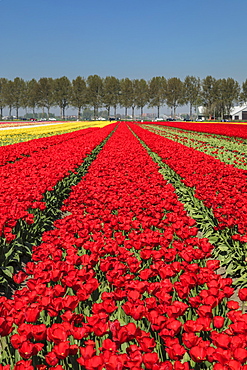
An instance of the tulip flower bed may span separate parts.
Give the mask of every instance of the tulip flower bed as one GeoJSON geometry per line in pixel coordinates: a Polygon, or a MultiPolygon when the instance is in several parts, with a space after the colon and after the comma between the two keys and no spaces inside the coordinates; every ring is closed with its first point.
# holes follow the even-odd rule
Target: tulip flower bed
{"type": "Polygon", "coordinates": [[[140,127],[133,126],[134,132],[147,144],[149,148],[160,156],[166,164],[181,176],[183,183],[190,187],[195,188],[195,195],[198,199],[202,200],[207,207],[212,209],[215,217],[218,221],[218,229],[229,228],[233,230],[234,238],[246,242],[247,240],[247,217],[246,213],[247,207],[247,199],[246,195],[247,191],[247,171],[235,168],[192,148],[188,148],[181,144],[149,132],[140,127]]]}
{"type": "Polygon", "coordinates": [[[0,207],[2,216],[1,220],[0,239],[1,243],[0,254],[0,289],[6,290],[8,281],[12,276],[16,264],[20,264],[22,257],[29,254],[32,242],[39,239],[42,232],[50,227],[51,222],[61,213],[58,208],[62,201],[69,194],[72,185],[76,184],[94,158],[92,154],[100,145],[115,128],[116,124],[112,124],[93,132],[79,131],[75,134],[62,135],[55,138],[48,138],[43,141],[38,150],[34,141],[32,142],[34,150],[30,150],[31,155],[13,163],[9,163],[0,167],[1,177],[0,207]]]}
{"type": "MultiPolygon", "coordinates": [[[[30,156],[24,156],[21,161],[6,164],[0,168],[1,179],[0,186],[0,208],[2,216],[0,226],[1,233],[0,236],[4,236],[9,242],[12,238],[10,227],[20,218],[28,218],[32,222],[32,216],[28,212],[29,208],[45,207],[42,203],[43,195],[46,191],[52,190],[56,183],[68,175],[76,169],[86,157],[112,130],[115,124],[104,127],[96,133],[90,130],[86,134],[84,131],[74,134],[70,134],[41,140],[41,145],[36,148],[36,141],[31,141],[29,147],[31,154],[30,156]]],[[[22,152],[22,144],[18,148],[19,154],[27,153],[24,148],[22,152]]],[[[25,149],[28,146],[24,145],[25,149]]]]}
{"type": "MultiPolygon", "coordinates": [[[[179,202],[172,185],[168,183],[159,172],[159,168],[124,123],[117,130],[106,143],[82,180],[72,188],[72,193],[61,208],[68,216],[54,222],[54,229],[44,233],[41,244],[33,247],[32,261],[13,278],[20,286],[11,299],[0,297],[0,332],[1,336],[0,357],[0,370],[46,369],[119,370],[131,369],[176,370],[203,369],[226,370],[247,369],[247,333],[246,314],[240,311],[238,303],[229,299],[234,291],[231,278],[223,278],[216,273],[220,261],[209,259],[213,248],[206,238],[199,238],[195,221],[187,215],[182,203],[179,202]]],[[[247,298],[246,289],[242,289],[238,294],[244,302],[247,298]]]]}
{"type": "Polygon", "coordinates": [[[217,123],[211,122],[213,123],[193,122],[164,122],[166,123],[161,122],[163,123],[158,123],[159,125],[178,128],[186,130],[196,131],[197,132],[203,132],[213,134],[225,135],[233,137],[236,137],[247,138],[247,122],[242,124],[228,123],[217,123]]]}
{"type": "Polygon", "coordinates": [[[245,169],[245,166],[247,166],[247,144],[246,140],[237,138],[217,135],[213,135],[201,133],[191,132],[183,130],[173,129],[166,127],[155,125],[148,124],[150,125],[142,125],[143,128],[147,128],[150,131],[182,144],[186,146],[191,147],[214,157],[228,164],[232,164],[234,167],[245,169]]]}
{"type": "MultiPolygon", "coordinates": [[[[11,145],[4,146],[0,146],[0,167],[8,163],[13,162],[17,160],[23,159],[23,157],[30,157],[32,154],[40,152],[38,154],[42,155],[41,153],[49,147],[64,143],[79,136],[85,135],[91,132],[92,133],[100,128],[89,128],[82,130],[73,132],[61,135],[55,135],[48,137],[34,138],[28,141],[15,143],[11,145]]],[[[18,165],[21,165],[20,161],[18,165]]]]}
{"type": "Polygon", "coordinates": [[[11,145],[16,143],[29,141],[38,138],[53,136],[80,130],[82,129],[103,127],[110,123],[109,121],[79,122],[68,122],[52,124],[44,124],[38,123],[38,126],[32,127],[21,127],[13,128],[6,127],[6,129],[0,129],[0,145],[2,146],[11,145]]]}

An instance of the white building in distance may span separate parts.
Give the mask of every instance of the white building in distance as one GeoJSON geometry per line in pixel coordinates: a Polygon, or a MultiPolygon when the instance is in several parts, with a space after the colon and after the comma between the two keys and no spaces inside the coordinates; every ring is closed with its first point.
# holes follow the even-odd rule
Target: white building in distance
{"type": "MultiPolygon", "coordinates": [[[[242,120],[247,121],[247,105],[245,104],[246,105],[237,106],[233,107],[230,112],[230,117],[226,117],[229,119],[234,120],[242,120]]],[[[208,118],[208,117],[206,114],[205,108],[202,106],[198,106],[197,111],[198,120],[199,119],[204,120],[208,118]]]]}

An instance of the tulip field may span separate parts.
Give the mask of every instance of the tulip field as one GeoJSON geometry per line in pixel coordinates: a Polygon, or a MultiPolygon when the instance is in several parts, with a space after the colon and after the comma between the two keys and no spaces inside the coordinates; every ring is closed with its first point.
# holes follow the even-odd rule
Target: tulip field
{"type": "Polygon", "coordinates": [[[1,134],[0,161],[0,243],[0,370],[143,370],[188,370],[192,369],[227,370],[247,370],[247,137],[247,125],[181,122],[162,123],[152,122],[107,122],[98,126],[80,124],[49,130],[45,127],[27,132],[23,129],[1,134]]]}

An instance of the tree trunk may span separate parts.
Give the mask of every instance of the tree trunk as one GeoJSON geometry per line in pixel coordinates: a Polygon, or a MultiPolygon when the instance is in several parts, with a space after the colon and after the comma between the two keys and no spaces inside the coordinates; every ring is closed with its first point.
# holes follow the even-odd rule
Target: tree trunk
{"type": "Polygon", "coordinates": [[[115,105],[114,107],[114,114],[115,120],[117,118],[117,114],[116,111],[117,107],[115,105]]]}
{"type": "Polygon", "coordinates": [[[141,107],[141,119],[143,115],[143,107],[141,107]]]}
{"type": "Polygon", "coordinates": [[[78,112],[77,119],[80,120],[81,116],[81,107],[78,107],[78,112]]]}
{"type": "Polygon", "coordinates": [[[127,118],[127,107],[125,107],[125,118],[127,118]]]}
{"type": "Polygon", "coordinates": [[[49,121],[50,111],[50,107],[47,108],[48,119],[49,121]]]}
{"type": "Polygon", "coordinates": [[[65,107],[63,105],[63,119],[65,119],[65,107]]]}
{"type": "Polygon", "coordinates": [[[173,110],[173,114],[175,120],[176,110],[176,106],[174,104],[173,110]]]}
{"type": "Polygon", "coordinates": [[[192,119],[192,104],[190,102],[190,119],[192,119]]]}
{"type": "Polygon", "coordinates": [[[9,115],[11,118],[12,112],[12,106],[9,106],[9,115]]]}
{"type": "Polygon", "coordinates": [[[3,107],[0,107],[0,118],[2,121],[3,113],[3,107]]]}
{"type": "Polygon", "coordinates": [[[134,108],[136,107],[132,106],[132,118],[134,121],[134,108]]]}
{"type": "Polygon", "coordinates": [[[230,108],[230,106],[227,106],[227,117],[228,115],[227,119],[231,118],[230,117],[231,106],[230,108]]]}
{"type": "Polygon", "coordinates": [[[158,104],[157,109],[157,118],[159,118],[160,110],[160,106],[158,104]]]}
{"type": "Polygon", "coordinates": [[[108,120],[110,119],[110,106],[108,107],[107,108],[108,120]]]}
{"type": "Polygon", "coordinates": [[[94,121],[96,118],[96,114],[97,108],[98,107],[94,106],[94,121]]]}

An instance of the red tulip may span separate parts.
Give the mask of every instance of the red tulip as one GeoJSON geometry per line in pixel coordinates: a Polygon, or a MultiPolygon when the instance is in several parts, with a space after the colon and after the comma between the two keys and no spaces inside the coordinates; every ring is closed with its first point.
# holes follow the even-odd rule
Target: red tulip
{"type": "Polygon", "coordinates": [[[239,289],[238,294],[239,297],[241,301],[247,301],[247,288],[241,288],[243,289],[239,289]]]}
{"type": "Polygon", "coordinates": [[[206,358],[207,352],[205,348],[199,346],[195,346],[190,349],[189,353],[193,361],[197,362],[201,362],[206,360],[206,358]]]}

